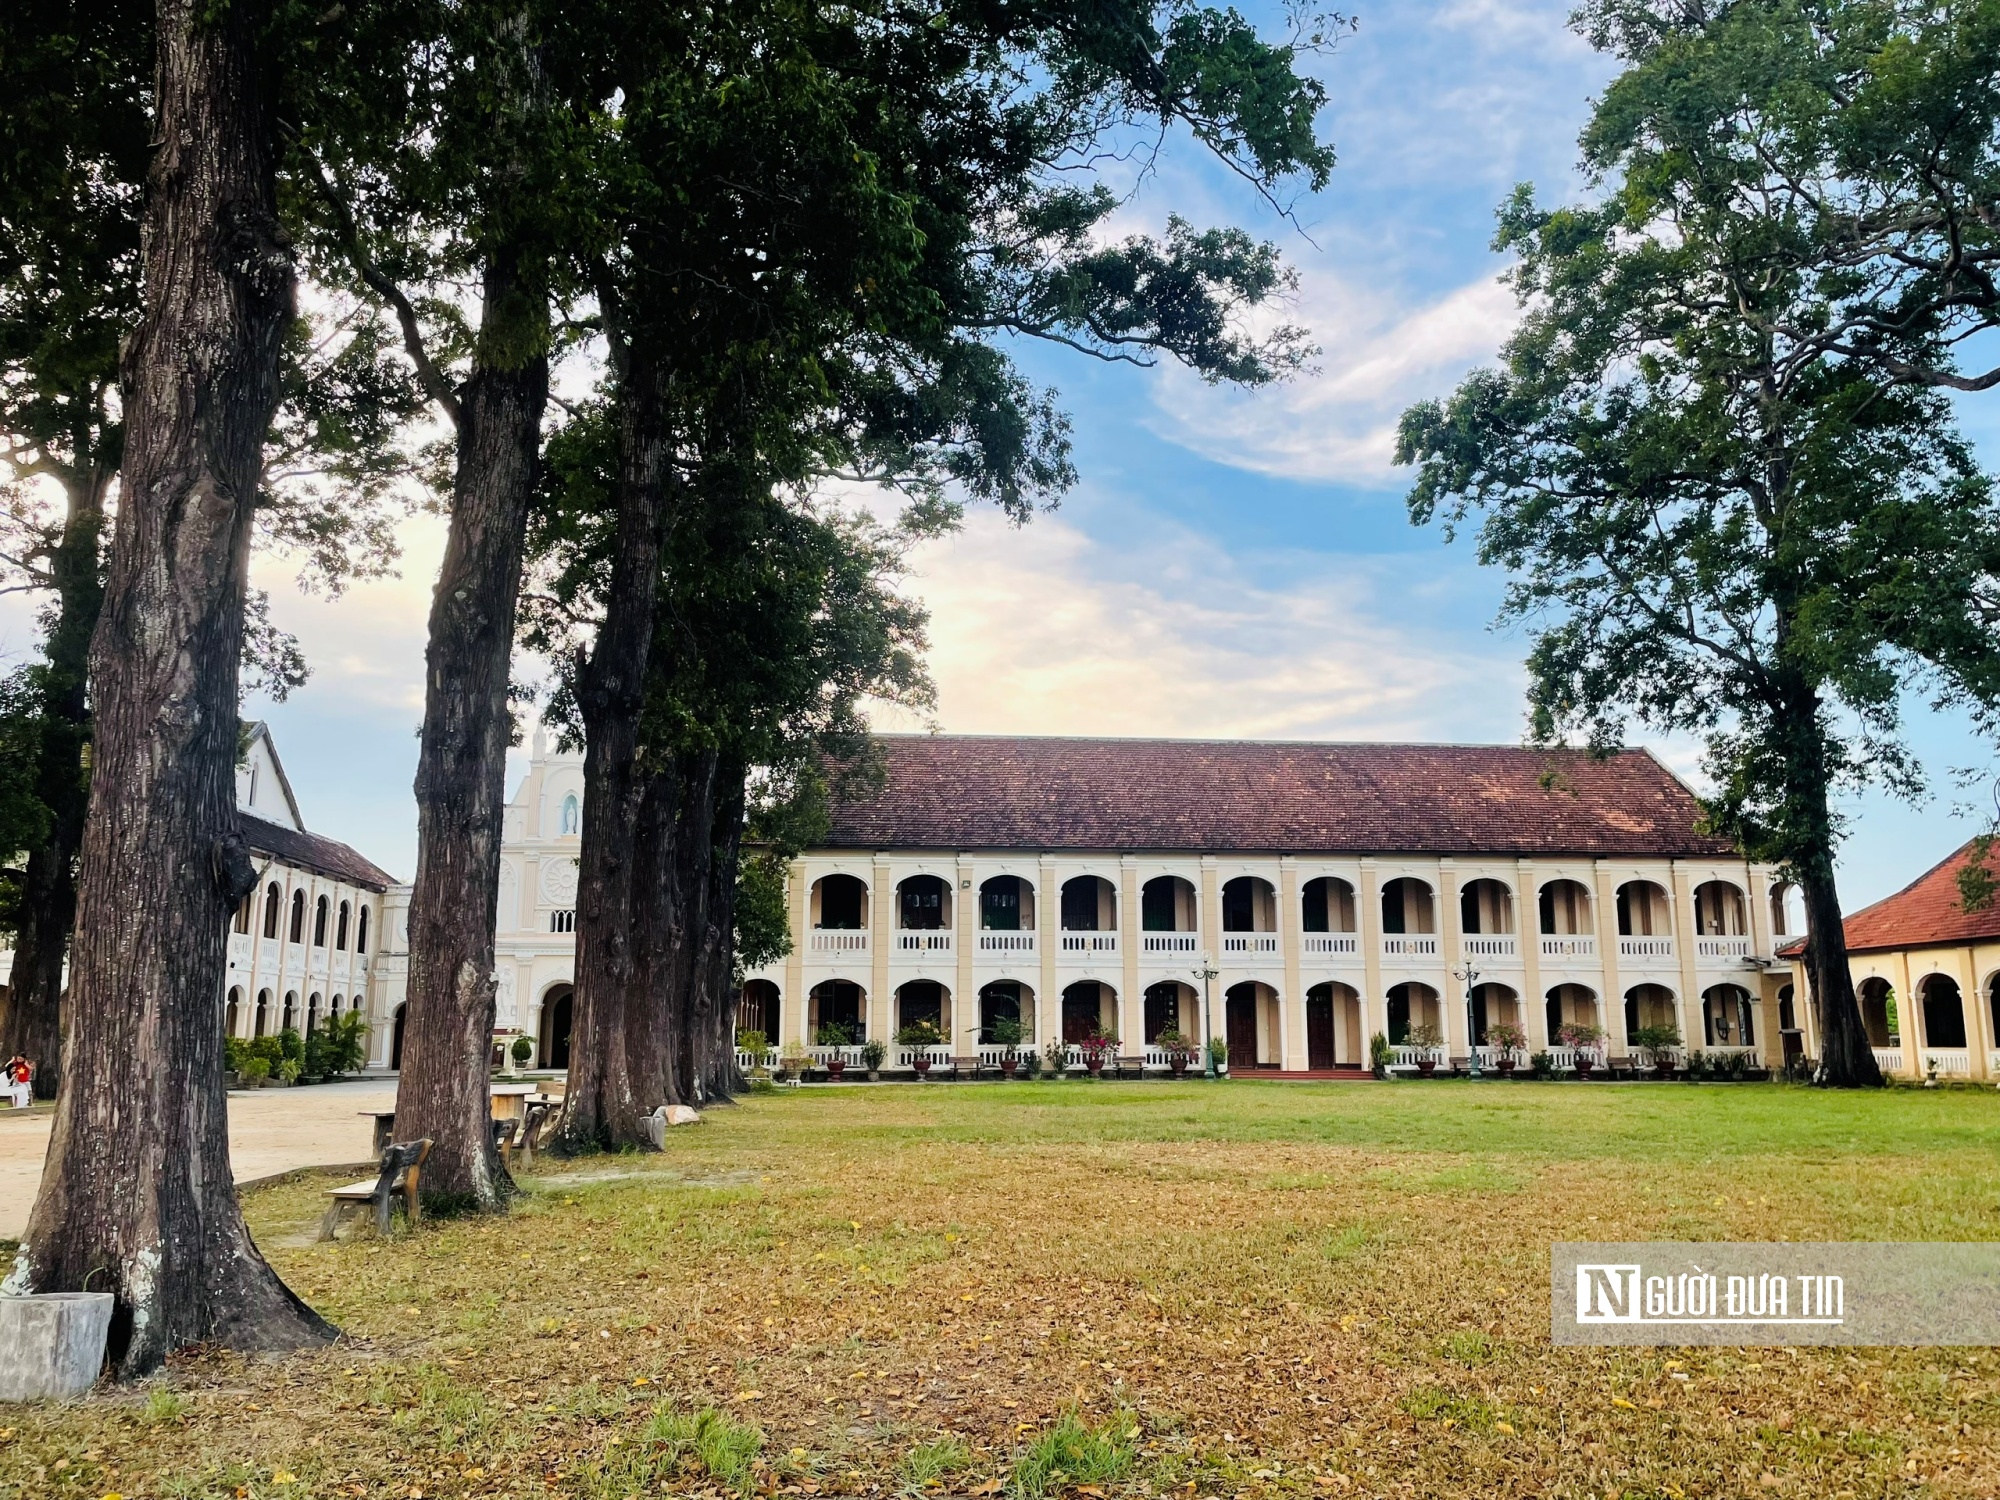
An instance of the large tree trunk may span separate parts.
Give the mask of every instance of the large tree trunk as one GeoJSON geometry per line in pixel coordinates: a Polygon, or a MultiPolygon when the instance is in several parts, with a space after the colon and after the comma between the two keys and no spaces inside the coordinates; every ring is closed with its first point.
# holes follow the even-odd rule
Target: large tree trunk
{"type": "Polygon", "coordinates": [[[665,887],[664,1002],[670,1020],[671,1044],[668,1059],[678,1100],[695,1106],[707,1101],[708,1093],[699,1060],[706,1052],[706,1040],[699,1032],[707,1012],[697,1005],[696,980],[706,934],[712,859],[718,755],[712,749],[687,753],[679,758],[679,795],[665,887]]]}
{"type": "MultiPolygon", "coordinates": [[[[416,782],[419,846],[410,910],[406,1021],[395,1133],[398,1140],[432,1140],[422,1179],[425,1198],[441,1206],[497,1209],[513,1190],[490,1139],[489,1060],[495,1003],[495,929],[505,788],[505,754],[513,731],[507,691],[527,518],[536,481],[548,372],[545,354],[515,360],[478,356],[460,397],[458,460],[447,549],[430,614],[425,709],[416,782]]],[[[544,349],[546,341],[518,326],[546,316],[546,298],[522,281],[510,256],[494,255],[485,270],[482,344],[490,349],[544,349]]]]}
{"type": "Polygon", "coordinates": [[[698,1020],[695,1033],[705,1041],[695,1063],[709,1101],[725,1100],[740,1091],[742,1081],[735,1054],[734,905],[745,801],[745,773],[733,765],[718,770],[703,932],[695,967],[693,1008],[698,1020]]]}
{"type": "Polygon", "coordinates": [[[576,672],[576,697],[585,728],[584,796],[576,929],[575,1002],[568,1085],[557,1137],[558,1149],[575,1152],[598,1147],[651,1146],[645,1118],[661,1100],[653,1082],[659,1073],[645,1054],[651,1034],[635,982],[634,832],[639,825],[645,780],[640,763],[640,734],[659,575],[664,491],[669,458],[660,372],[643,350],[633,350],[619,387],[620,467],[615,548],[600,627],[592,651],[576,672]]]}
{"type": "Polygon", "coordinates": [[[679,1018],[669,1003],[671,984],[672,863],[682,786],[677,760],[654,752],[646,758],[637,816],[632,832],[633,891],[631,941],[633,962],[626,1017],[627,1044],[637,1087],[647,1095],[673,1105],[688,1102],[679,1091],[671,1061],[678,1046],[679,1018]]]}
{"type": "Polygon", "coordinates": [[[255,878],[235,814],[238,670],[248,549],[263,444],[279,395],[279,353],[292,302],[292,261],[275,216],[270,96],[257,41],[266,19],[259,7],[159,0],[156,142],[145,207],[145,310],[123,359],[124,489],[103,611],[93,642],[94,768],[82,856],[65,1073],[42,1185],[7,1291],[112,1290],[118,1299],[110,1353],[121,1375],[145,1374],[175,1349],[201,1340],[243,1349],[288,1349],[330,1338],[334,1331],[282,1285],[252,1244],[236,1200],[228,1146],[220,1013],[228,918],[255,878]]]}
{"type": "Polygon", "coordinates": [[[1830,1087],[1874,1087],[1884,1082],[1859,1007],[1845,942],[1843,918],[1830,858],[1821,857],[1797,869],[1807,923],[1805,958],[1818,1027],[1820,1052],[1818,1082],[1830,1087]]]}
{"type": "Polygon", "coordinates": [[[102,601],[100,541],[107,476],[92,469],[69,484],[64,530],[49,562],[55,593],[54,618],[43,653],[36,793],[51,815],[47,836],[28,854],[22,886],[18,934],[4,1022],[0,1022],[0,1054],[25,1056],[35,1064],[34,1089],[37,1098],[55,1098],[61,1074],[61,995],[76,906],[76,864],[82,845],[89,790],[83,755],[89,737],[88,656],[102,601]]]}

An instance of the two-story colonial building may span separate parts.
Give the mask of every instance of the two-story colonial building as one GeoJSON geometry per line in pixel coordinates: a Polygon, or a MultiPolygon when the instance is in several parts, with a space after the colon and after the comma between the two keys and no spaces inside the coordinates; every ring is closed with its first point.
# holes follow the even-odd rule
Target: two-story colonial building
{"type": "MultiPolygon", "coordinates": [[[[1503,1020],[1524,1030],[1530,1050],[1554,1049],[1565,1022],[1602,1027],[1613,1060],[1640,1026],[1672,1021],[1693,1048],[1753,1050],[1769,1062],[1812,1042],[1777,948],[1797,930],[1797,901],[1723,841],[1700,834],[1694,796],[1647,751],[1608,757],[1507,747],[885,735],[885,778],[873,795],[835,807],[829,839],[794,863],[789,890],[793,953],[746,978],[739,1019],[781,1043],[817,1044],[829,1025],[885,1042],[917,1019],[936,1023],[951,1055],[971,1055],[1001,1019],[1017,1019],[1037,1045],[1115,1031],[1122,1055],[1165,1065],[1156,1040],[1167,1029],[1224,1039],[1233,1070],[1328,1071],[1362,1066],[1376,1031],[1410,1055],[1411,1028],[1435,1026],[1456,1061],[1503,1020]]],[[[542,740],[508,813],[500,934],[502,1012],[538,1040],[541,1062],[561,1066],[567,1047],[581,758],[549,753],[542,740]]]]}

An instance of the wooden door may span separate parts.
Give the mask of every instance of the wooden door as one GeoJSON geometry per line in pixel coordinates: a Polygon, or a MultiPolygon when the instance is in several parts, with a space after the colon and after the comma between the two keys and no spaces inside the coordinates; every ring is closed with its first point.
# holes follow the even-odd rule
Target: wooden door
{"type": "Polygon", "coordinates": [[[1256,1000],[1255,991],[1247,986],[1229,992],[1226,1003],[1228,1064],[1232,1071],[1252,1069],[1258,1066],[1256,1000]]]}
{"type": "Polygon", "coordinates": [[[1313,998],[1309,997],[1306,1004],[1306,1017],[1308,1064],[1312,1070],[1325,1070],[1335,1067],[1335,1041],[1333,1003],[1330,997],[1313,998]]]}

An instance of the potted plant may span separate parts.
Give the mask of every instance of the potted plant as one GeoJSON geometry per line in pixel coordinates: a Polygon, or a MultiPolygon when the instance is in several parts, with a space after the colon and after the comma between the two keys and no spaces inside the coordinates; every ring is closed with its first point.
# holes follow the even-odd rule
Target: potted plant
{"type": "Polygon", "coordinates": [[[824,1022],[816,1031],[815,1042],[819,1047],[834,1049],[824,1063],[830,1080],[838,1083],[843,1078],[846,1059],[840,1050],[853,1045],[853,1032],[849,1024],[844,1022],[824,1022]]]}
{"type": "Polygon", "coordinates": [[[1495,1071],[1504,1077],[1511,1077],[1516,1067],[1515,1053],[1525,1047],[1526,1037],[1521,1028],[1509,1022],[1490,1023],[1486,1029],[1487,1045],[1497,1049],[1494,1064],[1495,1071]]]}
{"type": "Polygon", "coordinates": [[[517,1071],[525,1067],[533,1057],[535,1045],[532,1039],[524,1033],[515,1037],[510,1047],[510,1053],[517,1071]]]}
{"type": "Polygon", "coordinates": [[[1420,1076],[1426,1078],[1433,1077],[1437,1066],[1436,1051],[1443,1045],[1443,1034],[1437,1026],[1430,1022],[1412,1024],[1409,1028],[1407,1045],[1420,1050],[1416,1065],[1420,1076]]]}
{"type": "Polygon", "coordinates": [[[1225,1039],[1220,1037],[1210,1037],[1207,1043],[1207,1049],[1209,1060],[1218,1078],[1228,1077],[1228,1045],[1225,1039]]]}
{"type": "Polygon", "coordinates": [[[759,1029],[745,1028],[736,1034],[736,1048],[748,1060],[748,1075],[754,1078],[762,1076],[771,1048],[766,1034],[759,1029]]]}
{"type": "Polygon", "coordinates": [[[1042,1069],[1042,1055],[1031,1047],[1024,1050],[1020,1056],[1021,1070],[1027,1080],[1032,1081],[1038,1077],[1042,1069]]]}
{"type": "Polygon", "coordinates": [[[1576,1073],[1579,1079],[1589,1079],[1596,1060],[1592,1050],[1604,1034],[1601,1028],[1589,1023],[1571,1022],[1558,1027],[1558,1038],[1562,1045],[1574,1049],[1576,1073]]]}
{"type": "Polygon", "coordinates": [[[785,1044],[779,1055],[777,1077],[786,1082],[802,1079],[810,1060],[809,1055],[802,1043],[795,1040],[785,1044]]]}
{"type": "Polygon", "coordinates": [[[920,1081],[927,1077],[932,1062],[927,1049],[939,1045],[942,1037],[936,1024],[928,1020],[921,1020],[904,1025],[898,1030],[894,1038],[897,1045],[912,1049],[912,1065],[920,1081]]]}
{"type": "Polygon", "coordinates": [[[1373,1076],[1379,1080],[1388,1080],[1391,1076],[1390,1068],[1393,1061],[1393,1046],[1382,1032],[1378,1031],[1370,1038],[1370,1065],[1373,1076]]]}
{"type": "Polygon", "coordinates": [[[887,1053],[886,1045],[875,1039],[870,1039],[863,1042],[861,1048],[863,1063],[869,1082],[879,1081],[879,1074],[887,1053]]]}
{"type": "Polygon", "coordinates": [[[1168,1028],[1157,1035],[1156,1044],[1165,1054],[1172,1076],[1177,1079],[1183,1078],[1198,1052],[1194,1040],[1174,1028],[1168,1028]]]}
{"type": "Polygon", "coordinates": [[[1548,1050],[1541,1050],[1533,1053],[1530,1058],[1531,1075],[1538,1080],[1545,1080],[1553,1077],[1555,1070],[1553,1056],[1548,1050]]]}
{"type": "Polygon", "coordinates": [[[1113,1055],[1120,1039],[1116,1032],[1094,1027],[1079,1044],[1087,1071],[1092,1078],[1101,1078],[1107,1058],[1113,1055]]]}
{"type": "Polygon", "coordinates": [[[1663,1080],[1672,1079],[1674,1072],[1674,1063],[1671,1049],[1679,1046],[1681,1040],[1677,1027],[1669,1023],[1639,1027],[1630,1034],[1629,1044],[1646,1052],[1657,1077],[1663,1080]]]}
{"type": "Polygon", "coordinates": [[[1043,1055],[1046,1067],[1052,1079],[1060,1079],[1065,1076],[1069,1061],[1068,1044],[1060,1039],[1052,1039],[1044,1046],[1043,1055]]]}
{"type": "Polygon", "coordinates": [[[1018,1019],[1002,1018],[995,1021],[989,1029],[991,1043],[1007,1049],[1002,1053],[999,1063],[1003,1078],[1013,1078],[1020,1059],[1016,1050],[1023,1037],[1023,1029],[1018,1019]]]}

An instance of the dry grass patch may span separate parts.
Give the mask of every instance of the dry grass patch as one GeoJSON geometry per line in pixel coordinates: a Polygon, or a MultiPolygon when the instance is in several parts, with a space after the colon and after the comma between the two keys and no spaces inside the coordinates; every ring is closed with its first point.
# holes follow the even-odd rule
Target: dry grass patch
{"type": "Polygon", "coordinates": [[[320,1182],[283,1183],[250,1197],[251,1222],[287,1280],[347,1331],[337,1347],[280,1361],[194,1356],[148,1387],[0,1419],[0,1493],[71,1500],[170,1495],[235,1500],[496,1496],[896,1495],[1457,1496],[1988,1496],[2000,1490],[2000,1358],[1991,1351],[1556,1350],[1548,1341],[1547,1245],[1556,1238],[1993,1238],[2000,1099],[1964,1091],[1842,1099],[1774,1086],[1063,1084],[797,1091],[714,1112],[663,1156],[599,1159],[543,1172],[504,1219],[444,1222],[411,1239],[289,1244],[319,1211],[320,1182]]]}

